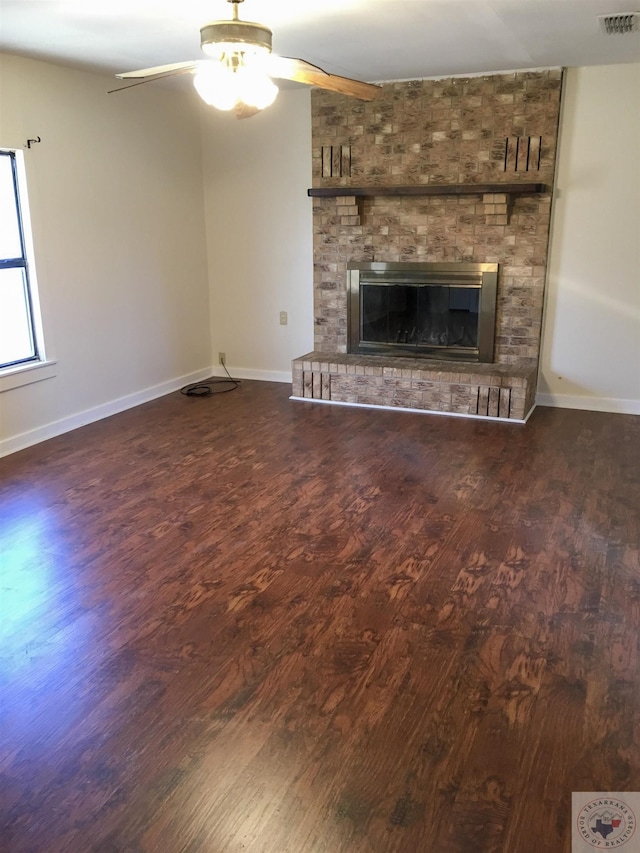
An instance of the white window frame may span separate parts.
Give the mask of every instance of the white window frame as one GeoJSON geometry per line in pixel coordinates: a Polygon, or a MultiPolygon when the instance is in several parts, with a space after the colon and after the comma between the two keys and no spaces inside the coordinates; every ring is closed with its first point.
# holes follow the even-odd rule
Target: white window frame
{"type": "Polygon", "coordinates": [[[0,152],[13,155],[18,192],[18,209],[22,230],[22,236],[28,276],[29,299],[36,357],[27,361],[0,367],[0,393],[9,390],[46,379],[55,376],[55,360],[48,359],[46,355],[40,303],[37,280],[31,221],[28,199],[24,154],[20,149],[10,148],[0,146],[0,152]]]}

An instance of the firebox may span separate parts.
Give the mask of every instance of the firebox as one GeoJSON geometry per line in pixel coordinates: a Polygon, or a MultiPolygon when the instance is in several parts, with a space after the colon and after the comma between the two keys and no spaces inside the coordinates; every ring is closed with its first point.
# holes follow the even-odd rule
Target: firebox
{"type": "Polygon", "coordinates": [[[493,363],[498,264],[470,263],[369,263],[350,262],[348,268],[348,349],[350,353],[414,356],[493,363]]]}

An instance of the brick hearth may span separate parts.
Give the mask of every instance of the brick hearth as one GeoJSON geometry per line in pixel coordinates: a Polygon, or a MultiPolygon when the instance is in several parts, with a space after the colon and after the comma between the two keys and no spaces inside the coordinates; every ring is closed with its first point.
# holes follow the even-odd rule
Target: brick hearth
{"type": "Polygon", "coordinates": [[[510,365],[465,364],[427,359],[390,357],[369,355],[331,354],[312,352],[293,362],[293,397],[351,404],[387,406],[464,415],[484,416],[523,421],[532,408],[535,396],[536,367],[514,367],[510,365]]]}

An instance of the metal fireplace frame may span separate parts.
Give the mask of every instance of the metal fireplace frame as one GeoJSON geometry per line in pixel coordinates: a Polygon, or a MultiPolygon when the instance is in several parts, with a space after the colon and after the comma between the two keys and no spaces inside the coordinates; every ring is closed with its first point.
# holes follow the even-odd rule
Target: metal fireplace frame
{"type": "Polygon", "coordinates": [[[409,356],[488,363],[492,363],[494,359],[497,289],[499,265],[492,263],[374,263],[349,262],[347,266],[347,312],[348,352],[363,354],[381,354],[405,357],[409,356]],[[360,309],[360,283],[383,285],[442,286],[469,287],[480,290],[478,325],[478,344],[477,348],[424,344],[388,343],[362,341],[360,309]]]}

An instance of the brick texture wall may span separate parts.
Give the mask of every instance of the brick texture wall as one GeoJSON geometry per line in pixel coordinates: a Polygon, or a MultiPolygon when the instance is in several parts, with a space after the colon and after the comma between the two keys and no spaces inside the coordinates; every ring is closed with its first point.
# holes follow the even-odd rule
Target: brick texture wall
{"type": "MultiPolygon", "coordinates": [[[[322,91],[312,92],[313,186],[380,186],[430,184],[538,183],[553,184],[561,85],[561,70],[549,70],[478,77],[385,84],[382,99],[368,103],[322,91]]],[[[346,266],[348,261],[495,262],[500,264],[495,362],[529,368],[538,364],[550,212],[550,194],[485,197],[478,195],[352,199],[314,198],[314,285],[315,351],[327,353],[345,353],[347,346],[346,266]]]]}

